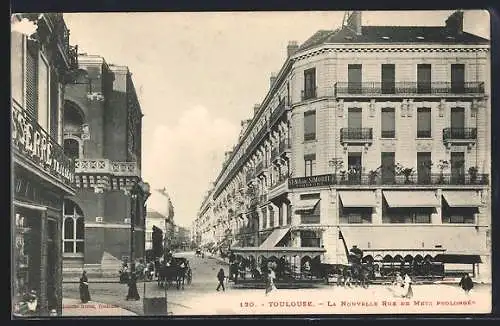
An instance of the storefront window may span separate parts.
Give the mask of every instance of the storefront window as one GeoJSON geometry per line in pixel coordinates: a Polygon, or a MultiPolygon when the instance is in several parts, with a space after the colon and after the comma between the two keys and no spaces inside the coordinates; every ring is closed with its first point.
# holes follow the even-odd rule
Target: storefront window
{"type": "Polygon", "coordinates": [[[64,245],[63,247],[64,253],[84,253],[84,218],[82,210],[74,203],[68,200],[64,201],[64,215],[63,234],[64,236],[63,241],[64,245]]]}

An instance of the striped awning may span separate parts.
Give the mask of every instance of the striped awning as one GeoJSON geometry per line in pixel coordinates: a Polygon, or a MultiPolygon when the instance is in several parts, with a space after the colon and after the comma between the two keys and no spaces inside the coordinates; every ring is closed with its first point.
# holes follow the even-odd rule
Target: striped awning
{"type": "Polygon", "coordinates": [[[309,199],[305,200],[301,200],[295,207],[296,210],[299,211],[309,211],[314,209],[318,203],[319,203],[320,199],[309,199]]]}
{"type": "Polygon", "coordinates": [[[472,191],[443,191],[443,196],[450,207],[476,207],[480,206],[481,202],[479,196],[476,192],[472,191]]]}
{"type": "Polygon", "coordinates": [[[372,191],[340,191],[339,193],[342,203],[343,207],[376,207],[376,202],[375,193],[372,191]]]}
{"type": "Polygon", "coordinates": [[[400,208],[423,207],[436,207],[440,206],[440,202],[433,191],[383,191],[384,198],[385,198],[389,207],[394,208],[400,208]]]}

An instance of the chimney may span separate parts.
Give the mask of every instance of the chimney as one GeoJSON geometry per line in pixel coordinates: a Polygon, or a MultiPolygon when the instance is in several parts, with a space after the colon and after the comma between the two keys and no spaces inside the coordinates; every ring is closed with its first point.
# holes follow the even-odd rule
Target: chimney
{"type": "Polygon", "coordinates": [[[260,105],[259,104],[255,104],[254,107],[254,117],[256,115],[260,108],[260,105]]]}
{"type": "Polygon", "coordinates": [[[459,10],[457,10],[452,14],[448,17],[445,23],[446,29],[450,32],[456,34],[462,34],[463,32],[463,12],[459,10]]]}
{"type": "Polygon", "coordinates": [[[272,73],[270,77],[270,87],[271,89],[274,84],[277,78],[276,73],[272,73]]]}
{"type": "Polygon", "coordinates": [[[297,41],[289,41],[287,48],[287,57],[289,57],[296,53],[299,47],[297,41]]]}
{"type": "Polygon", "coordinates": [[[353,12],[349,17],[347,21],[347,26],[357,34],[355,35],[362,35],[362,28],[361,11],[353,11],[353,12]]]}

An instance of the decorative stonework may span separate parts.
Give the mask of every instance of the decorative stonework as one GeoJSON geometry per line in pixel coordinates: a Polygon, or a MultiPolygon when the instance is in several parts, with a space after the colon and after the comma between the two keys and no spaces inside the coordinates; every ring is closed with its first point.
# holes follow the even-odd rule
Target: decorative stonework
{"type": "Polygon", "coordinates": [[[439,117],[444,117],[444,115],[446,107],[446,101],[445,99],[441,99],[441,100],[438,107],[439,113],[439,117]]]}
{"type": "Polygon", "coordinates": [[[371,99],[370,101],[369,110],[369,115],[371,118],[375,117],[376,109],[376,103],[375,99],[371,99]]]}

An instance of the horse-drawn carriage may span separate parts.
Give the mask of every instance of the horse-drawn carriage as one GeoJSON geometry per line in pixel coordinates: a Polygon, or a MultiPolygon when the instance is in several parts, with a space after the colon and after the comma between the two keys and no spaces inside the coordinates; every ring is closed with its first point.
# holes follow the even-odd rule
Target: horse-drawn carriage
{"type": "Polygon", "coordinates": [[[170,287],[174,282],[177,289],[183,289],[186,282],[189,286],[192,281],[192,271],[189,265],[189,261],[183,257],[172,257],[168,260],[164,260],[159,264],[158,277],[158,287],[170,287]]]}

